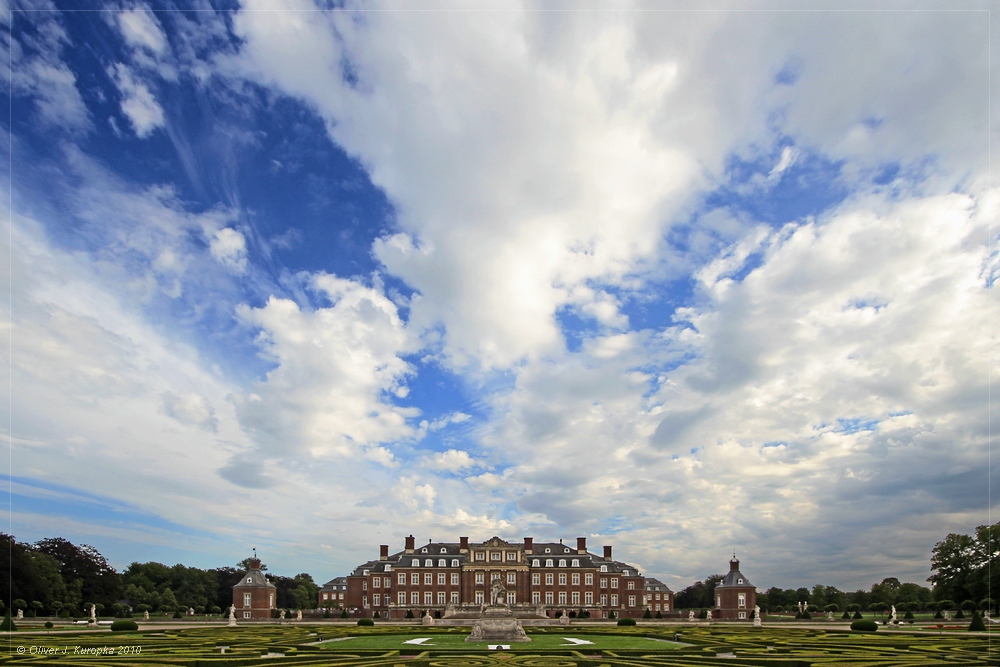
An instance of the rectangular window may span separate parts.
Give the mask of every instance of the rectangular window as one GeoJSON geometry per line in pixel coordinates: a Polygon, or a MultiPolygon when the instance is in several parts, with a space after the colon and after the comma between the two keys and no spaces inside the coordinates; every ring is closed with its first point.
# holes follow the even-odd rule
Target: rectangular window
{"type": "Polygon", "coordinates": [[[546,573],[545,577],[545,581],[546,585],[553,585],[554,581],[554,575],[551,573],[546,573]]]}
{"type": "Polygon", "coordinates": [[[514,585],[516,584],[516,573],[512,572],[509,572],[507,576],[507,584],[514,585]]]}
{"type": "Polygon", "coordinates": [[[631,607],[635,607],[636,605],[636,596],[634,595],[629,595],[628,598],[628,606],[631,607]]]}
{"type": "Polygon", "coordinates": [[[738,614],[739,619],[745,619],[746,617],[746,612],[744,611],[739,611],[738,614]]]}
{"type": "Polygon", "coordinates": [[[540,592],[533,592],[532,595],[532,603],[536,604],[540,603],[540,592]]]}
{"type": "Polygon", "coordinates": [[[459,574],[457,573],[452,573],[451,576],[451,585],[458,585],[459,583],[459,574]]]}
{"type": "Polygon", "coordinates": [[[373,603],[375,607],[380,606],[381,602],[381,595],[379,594],[374,594],[373,597],[373,603]]]}
{"type": "Polygon", "coordinates": [[[342,592],[340,593],[339,594],[339,598],[340,600],[344,600],[345,596],[346,595],[342,592]]]}
{"type": "Polygon", "coordinates": [[[475,560],[480,561],[484,560],[485,558],[484,552],[476,552],[475,559],[475,560]]]}
{"type": "Polygon", "coordinates": [[[515,561],[517,560],[517,556],[516,552],[508,552],[507,555],[506,559],[509,561],[515,561]]]}
{"type": "Polygon", "coordinates": [[[329,598],[329,593],[324,592],[323,595],[323,599],[326,600],[329,598]]]}
{"type": "Polygon", "coordinates": [[[425,573],[424,578],[424,584],[427,585],[431,585],[433,582],[433,574],[431,573],[425,573]]]}
{"type": "Polygon", "coordinates": [[[584,601],[586,605],[592,605],[593,603],[593,593],[589,591],[587,591],[584,595],[584,601]]]}
{"type": "Polygon", "coordinates": [[[670,611],[670,607],[669,603],[665,603],[664,605],[663,603],[663,611],[670,611]]]}
{"type": "Polygon", "coordinates": [[[380,588],[381,586],[381,577],[374,577],[373,580],[373,587],[380,588]]]}
{"type": "Polygon", "coordinates": [[[245,611],[243,615],[244,619],[250,619],[251,617],[251,612],[247,611],[245,611]]]}
{"type": "Polygon", "coordinates": [[[567,575],[564,573],[560,573],[559,576],[559,585],[566,585],[567,581],[567,575]]]}
{"type": "Polygon", "coordinates": [[[362,588],[363,590],[367,590],[368,588],[368,583],[367,581],[363,581],[362,584],[362,588]]]}
{"type": "Polygon", "coordinates": [[[601,595],[600,596],[600,606],[604,607],[607,606],[607,595],[603,594],[601,595]]]}
{"type": "Polygon", "coordinates": [[[244,607],[248,607],[252,605],[251,604],[252,597],[250,593],[245,593],[244,596],[244,607]]]}
{"type": "Polygon", "coordinates": [[[580,577],[579,573],[573,573],[571,576],[571,583],[574,585],[579,585],[580,583],[580,577]]]}
{"type": "Polygon", "coordinates": [[[398,595],[398,604],[401,605],[405,605],[406,603],[406,593],[404,592],[399,592],[398,595]]]}
{"type": "Polygon", "coordinates": [[[608,579],[606,578],[600,578],[600,580],[599,584],[600,588],[607,588],[608,584],[608,579]]]}
{"type": "Polygon", "coordinates": [[[477,572],[475,576],[475,583],[478,584],[484,584],[484,573],[482,572],[477,572]]]}
{"type": "Polygon", "coordinates": [[[419,593],[415,591],[414,590],[411,594],[411,604],[416,605],[420,604],[419,603],[420,598],[419,597],[419,593]]]}
{"type": "Polygon", "coordinates": [[[507,602],[510,606],[511,605],[515,604],[516,600],[516,596],[515,592],[508,592],[507,595],[507,602]]]}
{"type": "Polygon", "coordinates": [[[444,573],[438,573],[437,580],[438,585],[445,585],[446,581],[446,574],[444,573]]]}
{"type": "Polygon", "coordinates": [[[618,578],[614,577],[612,578],[611,579],[611,588],[618,588],[618,578]]]}
{"type": "Polygon", "coordinates": [[[501,559],[501,553],[499,552],[492,552],[491,555],[491,560],[494,561],[500,561],[501,559]]]}
{"type": "Polygon", "coordinates": [[[618,595],[612,593],[611,598],[611,606],[616,607],[618,606],[618,595]]]}
{"type": "Polygon", "coordinates": [[[660,600],[661,598],[660,594],[659,593],[655,594],[655,600],[660,600]]]}
{"type": "Polygon", "coordinates": [[[559,604],[564,605],[566,604],[567,600],[567,596],[566,592],[562,591],[560,592],[559,593],[559,604]]]}
{"type": "Polygon", "coordinates": [[[454,604],[458,604],[459,602],[459,596],[458,592],[452,592],[450,596],[451,600],[449,601],[454,604]]]}
{"type": "Polygon", "coordinates": [[[635,586],[635,582],[633,581],[628,581],[627,584],[627,589],[630,590],[634,590],[635,586]]]}
{"type": "Polygon", "coordinates": [[[593,574],[591,573],[586,573],[585,576],[585,585],[589,585],[587,586],[593,585],[593,574]]]}
{"type": "Polygon", "coordinates": [[[411,576],[411,584],[414,585],[419,585],[420,581],[420,577],[419,573],[412,573],[411,576]]]}
{"type": "Polygon", "coordinates": [[[401,586],[406,584],[406,577],[405,573],[399,573],[398,576],[398,582],[401,586]]]}
{"type": "Polygon", "coordinates": [[[368,603],[368,598],[367,596],[363,596],[362,601],[362,606],[366,608],[369,606],[368,603]]]}
{"type": "Polygon", "coordinates": [[[433,593],[429,592],[425,592],[424,595],[424,603],[425,605],[429,605],[433,604],[433,593]]]}
{"type": "Polygon", "coordinates": [[[482,591],[477,591],[475,594],[475,602],[478,604],[482,604],[484,601],[484,592],[482,591]]]}
{"type": "Polygon", "coordinates": [[[575,591],[571,593],[571,600],[572,604],[577,605],[580,603],[580,593],[576,591],[575,591]]]}
{"type": "Polygon", "coordinates": [[[746,607],[746,594],[744,593],[739,593],[738,596],[738,607],[746,607]]]}
{"type": "Polygon", "coordinates": [[[391,586],[391,577],[388,576],[384,578],[384,587],[386,588],[390,588],[391,586]]]}
{"type": "Polygon", "coordinates": [[[546,604],[553,604],[553,600],[554,598],[553,592],[550,591],[545,593],[545,598],[546,604]]]}
{"type": "Polygon", "coordinates": [[[540,585],[540,574],[536,573],[535,573],[533,574],[532,575],[532,584],[535,585],[540,585]]]}
{"type": "Polygon", "coordinates": [[[442,605],[444,605],[446,601],[446,593],[444,592],[438,592],[437,595],[437,604],[442,605]]]}

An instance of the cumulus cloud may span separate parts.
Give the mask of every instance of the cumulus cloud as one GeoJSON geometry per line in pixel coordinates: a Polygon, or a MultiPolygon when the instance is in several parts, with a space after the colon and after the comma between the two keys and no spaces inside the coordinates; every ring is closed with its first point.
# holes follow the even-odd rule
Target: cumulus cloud
{"type": "Polygon", "coordinates": [[[134,48],[146,49],[157,55],[164,55],[168,49],[167,39],[151,11],[145,6],[128,9],[118,13],[116,17],[119,28],[127,43],[134,48]]]}
{"type": "Polygon", "coordinates": [[[239,274],[245,273],[247,268],[247,252],[245,236],[237,230],[227,227],[216,231],[213,235],[209,245],[212,256],[233,272],[239,274]]]}
{"type": "Polygon", "coordinates": [[[435,453],[425,465],[432,469],[452,472],[456,472],[477,466],[477,462],[466,451],[453,449],[446,450],[448,451],[435,453]]]}

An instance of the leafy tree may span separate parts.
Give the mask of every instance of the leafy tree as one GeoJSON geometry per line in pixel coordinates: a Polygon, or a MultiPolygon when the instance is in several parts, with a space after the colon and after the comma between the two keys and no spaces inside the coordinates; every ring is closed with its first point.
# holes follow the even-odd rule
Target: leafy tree
{"type": "Polygon", "coordinates": [[[34,550],[53,557],[59,562],[62,579],[68,584],[79,580],[81,597],[94,600],[103,604],[112,604],[121,597],[123,590],[119,574],[96,549],[88,545],[77,546],[62,538],[49,538],[35,543],[34,550]]]}
{"type": "Polygon", "coordinates": [[[933,585],[936,598],[966,599],[971,596],[970,584],[972,584],[975,571],[974,564],[976,549],[975,541],[971,536],[952,533],[936,544],[932,551],[931,567],[934,572],[928,579],[933,585]]]}
{"type": "Polygon", "coordinates": [[[167,611],[176,610],[178,603],[176,598],[171,589],[167,587],[160,596],[160,602],[159,607],[163,610],[167,611]]]}
{"type": "MultiPolygon", "coordinates": [[[[242,560],[237,564],[237,568],[240,572],[240,573],[248,571],[252,567],[250,562],[253,558],[249,557],[242,560]]],[[[266,564],[261,563],[260,570],[263,571],[267,571],[267,567],[266,564]]]]}

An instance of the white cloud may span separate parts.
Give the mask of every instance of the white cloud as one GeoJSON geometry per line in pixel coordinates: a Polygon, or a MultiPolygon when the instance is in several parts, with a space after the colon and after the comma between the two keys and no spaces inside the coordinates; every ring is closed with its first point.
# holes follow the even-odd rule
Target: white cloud
{"type": "Polygon", "coordinates": [[[425,465],[430,469],[454,472],[458,472],[478,465],[477,461],[470,456],[467,451],[452,449],[442,452],[436,452],[425,465]]]}
{"type": "Polygon", "coordinates": [[[218,420],[210,403],[205,397],[195,393],[180,395],[167,391],[162,394],[162,404],[164,413],[182,423],[193,425],[207,431],[216,432],[218,428],[218,420]]]}
{"type": "Polygon", "coordinates": [[[168,49],[167,39],[151,11],[145,7],[135,7],[123,11],[117,14],[117,20],[119,28],[127,43],[134,48],[147,49],[157,55],[164,55],[168,49]]]}
{"type": "Polygon", "coordinates": [[[129,120],[136,134],[140,138],[148,137],[155,129],[165,126],[165,119],[163,110],[145,83],[136,79],[131,70],[125,65],[119,63],[114,65],[110,73],[120,91],[122,98],[120,105],[121,110],[129,120]]]}
{"type": "Polygon", "coordinates": [[[233,272],[239,274],[245,273],[247,269],[247,257],[246,240],[243,234],[237,230],[228,227],[217,230],[213,235],[210,242],[210,251],[213,257],[233,272]]]}

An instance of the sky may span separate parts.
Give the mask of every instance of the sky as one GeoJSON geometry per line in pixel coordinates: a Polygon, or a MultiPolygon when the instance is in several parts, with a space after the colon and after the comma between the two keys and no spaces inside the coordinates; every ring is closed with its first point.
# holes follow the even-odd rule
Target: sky
{"type": "Polygon", "coordinates": [[[414,534],[417,541],[587,539],[677,590],[726,569],[734,551],[758,588],[833,585],[852,591],[893,576],[924,585],[934,543],[992,521],[990,395],[996,352],[997,190],[990,169],[997,86],[991,86],[990,3],[542,2],[223,0],[103,2],[84,12],[73,2],[5,0],[2,23],[9,113],[3,116],[3,321],[5,477],[11,534],[28,543],[54,535],[95,546],[119,569],[136,560],[209,567],[233,565],[256,550],[272,572],[328,581],[414,534]]]}

